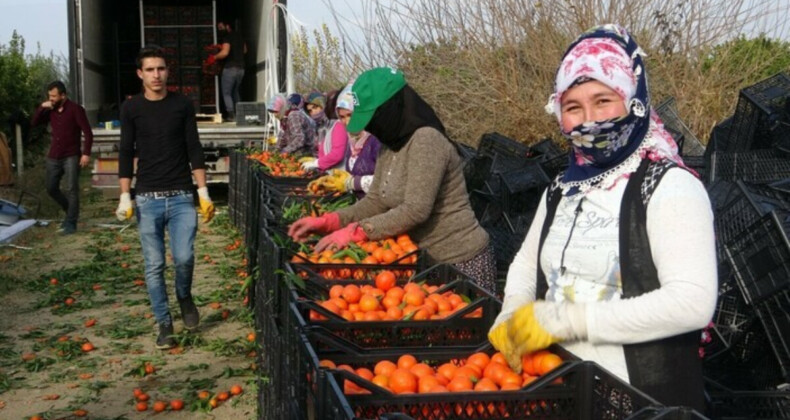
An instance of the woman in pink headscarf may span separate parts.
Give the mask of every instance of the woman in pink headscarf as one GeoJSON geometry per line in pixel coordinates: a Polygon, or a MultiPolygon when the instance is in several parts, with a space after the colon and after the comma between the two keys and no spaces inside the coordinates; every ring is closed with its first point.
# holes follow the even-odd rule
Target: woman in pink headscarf
{"type": "MultiPolygon", "coordinates": [[[[365,197],[373,181],[373,176],[381,145],[378,139],[367,131],[352,134],[348,133],[348,145],[345,150],[344,169],[335,169],[321,181],[325,188],[342,192],[352,192],[359,198],[365,197]]],[[[345,125],[350,119],[354,109],[354,100],[351,94],[352,82],[337,95],[334,111],[340,121],[345,125]]]]}
{"type": "Polygon", "coordinates": [[[698,352],[700,331],[712,318],[717,295],[716,262],[712,212],[705,188],[692,171],[685,168],[674,143],[650,105],[642,51],[627,30],[614,24],[593,28],[571,44],[561,62],[547,110],[556,116],[561,132],[571,146],[569,168],[555,179],[544,195],[528,233],[508,272],[503,308],[488,337],[512,365],[519,370],[522,356],[561,341],[570,352],[599,364],[662,403],[705,410],[701,364],[698,352]]]}

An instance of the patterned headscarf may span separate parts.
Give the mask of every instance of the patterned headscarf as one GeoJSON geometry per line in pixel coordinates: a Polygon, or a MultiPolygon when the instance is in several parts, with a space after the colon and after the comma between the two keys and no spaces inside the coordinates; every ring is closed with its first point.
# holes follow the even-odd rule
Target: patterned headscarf
{"type": "Polygon", "coordinates": [[[642,58],[645,54],[624,28],[611,24],[596,27],[583,34],[570,45],[557,72],[554,92],[550,97],[545,109],[557,117],[562,133],[571,143],[572,150],[569,167],[563,175],[562,182],[573,187],[566,191],[571,194],[588,189],[609,178],[603,187],[612,187],[618,178],[610,175],[626,176],[634,171],[644,156],[652,160],[669,159],[685,167],[677,152],[677,146],[650,105],[647,77],[642,58]],[[611,88],[623,99],[628,114],[603,121],[586,122],[566,132],[561,129],[561,100],[566,91],[575,86],[593,79],[611,88]]]}
{"type": "Polygon", "coordinates": [[[294,94],[289,95],[287,99],[289,106],[291,110],[299,109],[303,108],[304,100],[303,96],[301,94],[297,93],[292,93],[294,94]]]}
{"type": "Polygon", "coordinates": [[[326,107],[326,96],[322,92],[316,91],[312,91],[308,96],[306,102],[307,103],[315,105],[320,106],[322,109],[326,107]]]}
{"type": "Polygon", "coordinates": [[[288,108],[286,105],[287,101],[285,95],[281,94],[276,94],[272,96],[267,104],[267,110],[275,113],[278,118],[283,118],[288,108]]]}
{"type": "Polygon", "coordinates": [[[353,112],[354,108],[354,98],[351,92],[353,85],[354,81],[352,81],[338,94],[336,108],[342,108],[353,112]]]}

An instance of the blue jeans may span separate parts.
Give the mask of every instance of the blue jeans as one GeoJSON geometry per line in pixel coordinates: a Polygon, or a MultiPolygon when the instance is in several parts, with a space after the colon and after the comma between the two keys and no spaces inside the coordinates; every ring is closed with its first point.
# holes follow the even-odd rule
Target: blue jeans
{"type": "Polygon", "coordinates": [[[221,75],[221,84],[223,99],[226,111],[230,114],[235,114],[235,106],[240,100],[240,88],[245,72],[243,68],[233,67],[228,68],[224,68],[221,75]]]}
{"type": "Polygon", "coordinates": [[[175,268],[175,287],[177,299],[183,299],[191,297],[194,263],[194,251],[193,246],[197,228],[197,214],[192,193],[163,198],[136,196],[138,226],[145,265],[145,279],[153,312],[157,323],[172,324],[164,275],[166,263],[165,254],[165,227],[168,232],[171,252],[175,268]]]}
{"type": "Polygon", "coordinates": [[[76,227],[79,214],[79,162],[80,156],[72,156],[62,159],[54,159],[46,158],[46,189],[48,193],[66,213],[64,225],[70,225],[76,227]],[[60,182],[65,176],[65,195],[60,189],[60,182]]]}

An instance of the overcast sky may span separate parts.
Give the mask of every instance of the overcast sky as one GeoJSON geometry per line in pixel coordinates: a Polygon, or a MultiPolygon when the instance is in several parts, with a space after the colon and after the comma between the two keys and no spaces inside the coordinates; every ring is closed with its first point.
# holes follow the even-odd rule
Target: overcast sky
{"type": "MultiPolygon", "coordinates": [[[[7,45],[14,30],[21,34],[26,41],[26,53],[35,53],[39,42],[42,52],[48,54],[50,50],[57,54],[68,55],[68,26],[66,10],[67,0],[0,0],[0,44],[7,45]]],[[[288,7],[291,14],[308,28],[308,34],[312,29],[320,26],[325,21],[332,26],[331,18],[322,0],[289,0],[288,7]]],[[[360,0],[345,0],[337,3],[344,4],[352,4],[360,0]]]]}

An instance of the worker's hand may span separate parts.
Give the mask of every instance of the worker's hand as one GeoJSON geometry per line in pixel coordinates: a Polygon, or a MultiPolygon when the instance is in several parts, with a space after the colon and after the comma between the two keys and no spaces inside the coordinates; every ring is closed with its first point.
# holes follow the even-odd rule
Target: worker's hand
{"type": "Polygon", "coordinates": [[[347,192],[349,189],[348,181],[351,179],[350,173],[344,170],[339,169],[335,169],[331,171],[330,175],[324,183],[324,187],[328,190],[342,192],[347,192]]]}
{"type": "Polygon", "coordinates": [[[119,205],[116,211],[116,216],[118,220],[122,222],[131,219],[134,213],[133,201],[131,199],[130,193],[122,193],[119,201],[119,205]]]}
{"type": "Polygon", "coordinates": [[[211,65],[215,63],[216,62],[216,58],[215,55],[211,54],[210,54],[206,60],[206,63],[209,65],[211,65]]]}
{"type": "Polygon", "coordinates": [[[204,223],[208,223],[213,218],[215,213],[215,209],[212,201],[209,196],[207,187],[202,187],[197,190],[199,198],[199,208],[198,212],[203,216],[204,223]]]}
{"type": "Polygon", "coordinates": [[[51,101],[47,100],[47,101],[42,102],[41,107],[47,109],[52,109],[53,107],[53,105],[51,101]]]}
{"type": "Polygon", "coordinates": [[[335,231],[340,228],[340,218],[337,213],[331,212],[318,217],[305,217],[298,220],[289,227],[288,234],[292,239],[298,242],[302,242],[312,233],[327,234],[335,231]]]}
{"type": "Polygon", "coordinates": [[[524,294],[505,294],[501,310],[489,331],[489,340],[495,348],[501,352],[513,370],[517,372],[521,371],[521,354],[517,354],[515,346],[508,336],[508,327],[507,323],[512,317],[514,312],[533,301],[534,299],[524,294]]]}
{"type": "Polygon", "coordinates": [[[79,162],[79,166],[83,168],[88,167],[90,163],[90,156],[88,155],[82,155],[79,162]]]}
{"type": "Polygon", "coordinates": [[[351,242],[355,242],[366,241],[368,238],[364,230],[360,227],[358,223],[351,223],[345,227],[334,232],[324,237],[316,244],[315,249],[316,252],[321,252],[326,249],[335,248],[343,248],[351,242]]]}
{"type": "Polygon", "coordinates": [[[510,339],[508,332],[508,327],[507,322],[502,322],[498,324],[493,325],[488,334],[488,338],[493,347],[501,353],[505,358],[508,364],[515,372],[520,373],[522,368],[521,359],[521,355],[517,353],[514,344],[510,339]]]}
{"type": "Polygon", "coordinates": [[[324,188],[326,185],[327,180],[332,176],[330,175],[324,175],[308,183],[308,191],[316,193],[320,188],[324,188]]]}
{"type": "Polygon", "coordinates": [[[562,341],[584,339],[587,335],[585,305],[580,303],[536,301],[525,305],[516,311],[508,322],[508,335],[514,346],[516,354],[521,355],[544,349],[555,343],[562,341]]]}
{"type": "Polygon", "coordinates": [[[303,158],[299,160],[305,159],[301,164],[301,166],[302,170],[307,171],[318,169],[319,165],[317,159],[313,158],[309,160],[306,159],[308,158],[303,158]]]}

